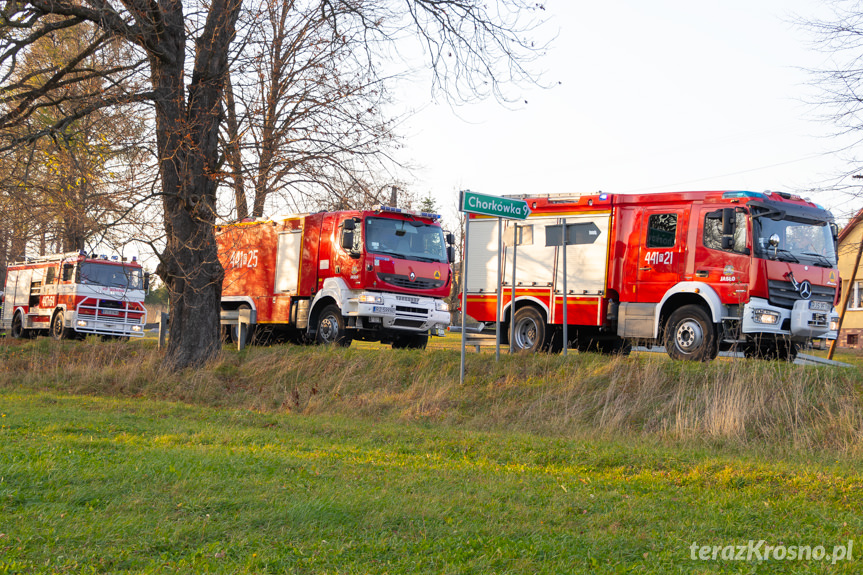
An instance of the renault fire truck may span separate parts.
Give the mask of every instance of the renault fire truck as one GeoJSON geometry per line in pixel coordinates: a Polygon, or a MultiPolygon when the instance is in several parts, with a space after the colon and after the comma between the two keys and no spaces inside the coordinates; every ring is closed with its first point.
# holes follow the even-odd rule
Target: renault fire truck
{"type": "Polygon", "coordinates": [[[56,339],[80,338],[90,334],[108,337],[143,337],[147,311],[143,305],[146,279],[142,267],[134,258],[130,261],[105,255],[88,255],[84,251],[29,258],[8,265],[0,328],[5,330],[14,338],[24,338],[39,334],[49,334],[56,339]]]}
{"type": "Polygon", "coordinates": [[[509,221],[503,233],[507,239],[502,273],[497,272],[498,219],[472,214],[467,275],[467,314],[482,322],[495,322],[499,281],[503,284],[502,318],[508,329],[514,320],[514,344],[518,350],[561,350],[564,302],[562,249],[566,249],[567,320],[570,342],[580,349],[623,350],[634,342],[664,346],[673,359],[710,360],[721,350],[740,349],[747,355],[794,359],[799,345],[811,338],[836,339],[838,322],[837,304],[839,283],[836,247],[838,229],[830,212],[797,196],[775,192],[717,191],[621,195],[606,194],[580,195],[515,196],[526,201],[532,212],[524,223],[509,221]],[[516,262],[514,306],[511,295],[513,254],[516,262]]]}
{"type": "Polygon", "coordinates": [[[450,294],[452,278],[450,263],[454,256],[452,234],[444,234],[439,223],[440,215],[383,206],[376,210],[325,212],[239,222],[217,228],[219,258],[225,270],[221,303],[223,325],[233,337],[239,337],[236,325],[241,311],[247,314],[249,324],[260,332],[279,333],[295,340],[347,346],[354,339],[383,342],[398,348],[425,348],[429,335],[444,336],[450,321],[450,314],[444,298],[450,294]]]}

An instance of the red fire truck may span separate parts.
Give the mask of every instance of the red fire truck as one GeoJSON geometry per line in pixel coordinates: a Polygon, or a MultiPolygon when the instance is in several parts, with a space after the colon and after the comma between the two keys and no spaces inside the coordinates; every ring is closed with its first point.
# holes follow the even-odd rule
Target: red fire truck
{"type": "Polygon", "coordinates": [[[504,234],[507,239],[502,277],[497,271],[498,219],[471,215],[467,283],[467,314],[482,322],[495,322],[499,276],[505,286],[502,319],[507,325],[514,319],[514,346],[520,350],[562,349],[563,298],[562,234],[566,237],[568,331],[570,342],[580,349],[621,350],[637,340],[647,345],[663,345],[673,359],[712,360],[720,350],[741,349],[748,356],[794,358],[799,344],[811,338],[835,339],[838,319],[835,308],[839,285],[836,249],[837,227],[830,212],[808,201],[786,193],[721,191],[620,195],[613,194],[522,196],[533,212],[524,223],[508,222],[504,234]],[[516,255],[516,284],[514,313],[510,294],[513,250],[516,255]]]}
{"type": "Polygon", "coordinates": [[[6,330],[13,338],[22,338],[40,334],[48,334],[57,339],[80,337],[92,334],[108,337],[142,337],[147,314],[143,304],[147,279],[139,262],[121,260],[117,257],[88,255],[82,251],[37,257],[13,263],[8,266],[0,328],[6,330]]]}
{"type": "Polygon", "coordinates": [[[425,348],[429,334],[443,336],[451,320],[445,298],[451,291],[452,234],[443,234],[436,214],[414,212],[383,206],[377,210],[324,212],[242,222],[216,228],[219,256],[225,271],[221,303],[223,324],[237,338],[237,318],[243,309],[258,332],[280,333],[294,339],[347,346],[354,339],[391,343],[394,348],[425,348]]]}

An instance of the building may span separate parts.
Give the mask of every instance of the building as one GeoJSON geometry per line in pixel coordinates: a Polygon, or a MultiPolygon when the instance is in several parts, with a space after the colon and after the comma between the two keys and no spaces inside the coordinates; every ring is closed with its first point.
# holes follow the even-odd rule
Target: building
{"type": "Polygon", "coordinates": [[[850,302],[836,343],[837,347],[856,348],[863,348],[863,259],[856,274],[854,285],[851,285],[851,278],[863,236],[863,209],[842,229],[839,235],[838,248],[838,265],[840,276],[842,280],[842,300],[838,309],[840,313],[844,305],[845,298],[850,296],[850,302]]]}

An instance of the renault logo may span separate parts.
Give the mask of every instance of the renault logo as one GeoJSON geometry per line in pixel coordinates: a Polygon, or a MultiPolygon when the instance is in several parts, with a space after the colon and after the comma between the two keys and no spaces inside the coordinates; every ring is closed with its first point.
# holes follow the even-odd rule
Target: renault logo
{"type": "Polygon", "coordinates": [[[409,278],[411,282],[415,281],[416,277],[416,274],[413,272],[411,272],[409,276],[409,278]]]}
{"type": "Polygon", "coordinates": [[[809,299],[812,294],[812,288],[811,284],[807,279],[799,284],[798,290],[801,298],[805,299],[809,299]]]}

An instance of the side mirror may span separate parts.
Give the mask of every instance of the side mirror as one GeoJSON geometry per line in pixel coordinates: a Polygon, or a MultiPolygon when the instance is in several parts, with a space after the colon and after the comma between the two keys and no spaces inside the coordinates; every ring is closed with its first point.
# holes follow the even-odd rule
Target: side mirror
{"type": "Polygon", "coordinates": [[[353,250],[354,240],[354,235],[353,231],[346,230],[342,232],[341,245],[342,248],[349,252],[353,250]]]}
{"type": "Polygon", "coordinates": [[[454,245],[455,241],[455,237],[453,233],[449,232],[450,233],[447,233],[445,237],[446,241],[447,244],[451,246],[454,245]]]}
{"type": "Polygon", "coordinates": [[[768,242],[770,246],[775,248],[779,246],[780,242],[780,238],[778,234],[772,234],[769,238],[768,242]]]}
{"type": "Polygon", "coordinates": [[[356,224],[356,222],[352,219],[347,219],[343,222],[344,228],[344,230],[348,231],[352,231],[355,230],[356,224]]]}
{"type": "Polygon", "coordinates": [[[733,208],[724,208],[722,211],[722,232],[721,247],[725,250],[731,250],[734,246],[734,241],[733,237],[736,230],[736,210],[733,208]]]}
{"type": "Polygon", "coordinates": [[[447,253],[448,261],[451,263],[455,263],[455,249],[453,245],[449,245],[448,247],[447,245],[447,253]]]}
{"type": "Polygon", "coordinates": [[[150,283],[150,273],[146,272],[145,272],[143,278],[143,288],[146,293],[149,293],[150,283]]]}

